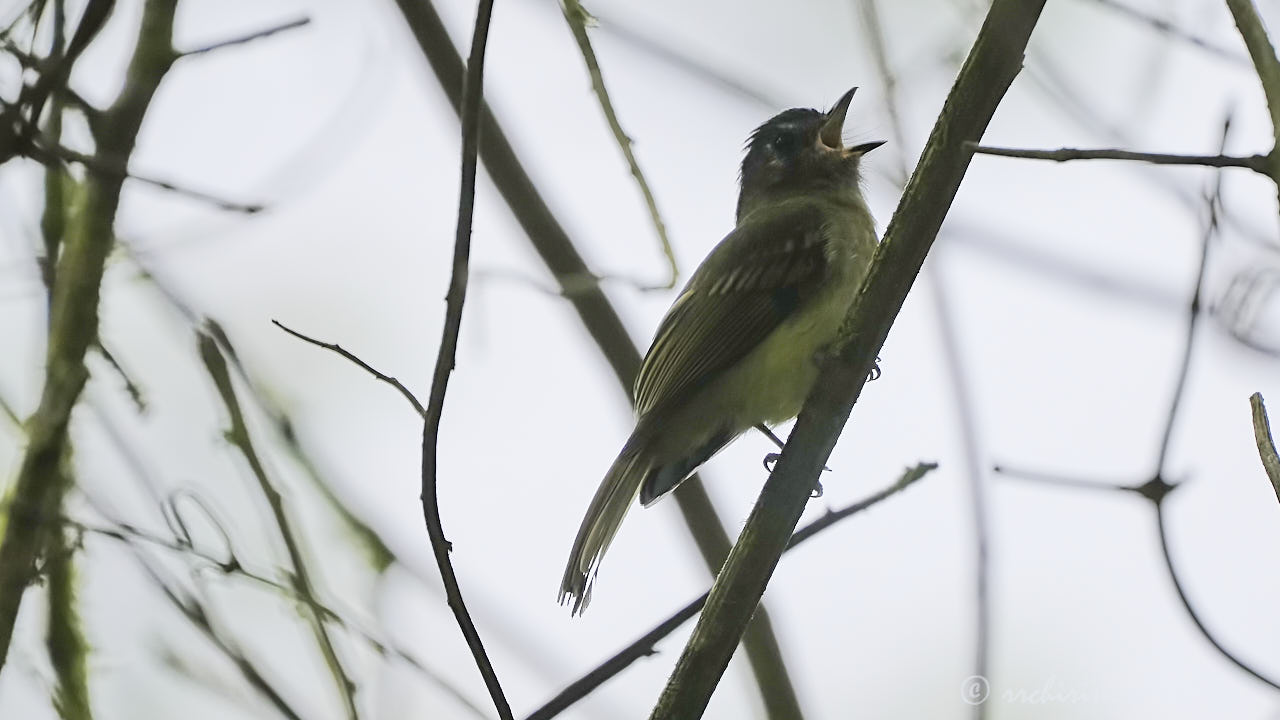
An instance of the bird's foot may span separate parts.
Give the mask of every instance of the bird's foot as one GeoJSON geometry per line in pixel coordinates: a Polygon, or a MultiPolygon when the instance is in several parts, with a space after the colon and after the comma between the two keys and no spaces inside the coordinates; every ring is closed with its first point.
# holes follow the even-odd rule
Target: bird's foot
{"type": "MultiPolygon", "coordinates": [[[[766,470],[771,473],[776,465],[777,460],[781,457],[781,453],[767,453],[763,460],[763,464],[766,470]]],[[[819,498],[823,496],[823,487],[820,481],[816,481],[814,490],[811,494],[811,498],[819,498]]],[[[827,472],[832,470],[828,467],[824,466],[823,470],[827,472]]]]}
{"type": "Polygon", "coordinates": [[[767,453],[763,459],[763,465],[767,472],[772,473],[773,469],[781,455],[781,453],[767,453]]]}

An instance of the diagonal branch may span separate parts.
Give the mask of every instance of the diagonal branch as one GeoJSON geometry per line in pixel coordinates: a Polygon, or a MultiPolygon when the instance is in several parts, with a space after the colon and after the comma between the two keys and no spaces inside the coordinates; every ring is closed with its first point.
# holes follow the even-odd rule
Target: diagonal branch
{"type": "Polygon", "coordinates": [[[451,545],[444,535],[437,498],[438,436],[449,378],[454,366],[468,279],[471,235],[473,221],[484,60],[493,5],[493,0],[479,0],[461,107],[462,151],[459,207],[451,278],[447,295],[445,320],[424,421],[422,444],[421,497],[425,521],[433,552],[439,568],[448,602],[501,719],[512,720],[512,711],[465,603],[449,557],[451,545]]]}
{"type": "Polygon", "coordinates": [[[930,136],[922,158],[905,191],[846,323],[844,343],[838,355],[825,364],[780,458],[713,588],[697,625],[650,718],[656,720],[700,718],[726,667],[740,635],[756,606],[807,503],[808,497],[866,380],[868,372],[925,259],[973,156],[963,142],[979,139],[1019,69],[1026,44],[1043,8],[1043,0],[995,0],[930,136]]]}
{"type": "Polygon", "coordinates": [[[563,0],[562,10],[582,54],[590,76],[593,89],[616,141],[644,198],[652,223],[659,238],[664,255],[669,265],[670,277],[665,285],[655,289],[673,289],[679,277],[678,265],[662,218],[653,194],[634,154],[631,138],[624,131],[614,109],[587,31],[587,23],[593,19],[578,0],[563,0]]]}
{"type": "Polygon", "coordinates": [[[345,358],[372,375],[377,379],[394,387],[413,407],[418,414],[425,419],[426,411],[413,393],[395,378],[384,374],[368,364],[355,355],[336,344],[320,341],[296,331],[273,319],[272,323],[288,334],[303,341],[321,348],[329,350],[345,358]]]}

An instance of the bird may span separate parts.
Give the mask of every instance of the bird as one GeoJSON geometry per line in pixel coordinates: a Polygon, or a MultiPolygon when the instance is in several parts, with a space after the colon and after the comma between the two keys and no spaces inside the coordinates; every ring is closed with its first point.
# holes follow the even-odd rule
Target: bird
{"type": "Polygon", "coordinates": [[[575,538],[559,590],[559,603],[571,605],[571,615],[580,615],[589,604],[600,563],[634,500],[650,507],[744,431],[794,419],[817,380],[821,355],[838,337],[842,322],[865,276],[878,244],[874,222],[861,191],[860,162],[863,155],[885,143],[877,141],[845,147],[842,130],[856,87],[844,94],[828,111],[793,107],[776,115],[750,133],[740,171],[735,227],[704,259],[667,311],[641,364],[634,386],[636,426],[595,492],[575,538]]]}

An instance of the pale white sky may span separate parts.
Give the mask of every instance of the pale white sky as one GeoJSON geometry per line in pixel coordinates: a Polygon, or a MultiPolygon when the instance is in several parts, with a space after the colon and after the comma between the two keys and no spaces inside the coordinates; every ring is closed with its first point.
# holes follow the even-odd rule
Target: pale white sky
{"type": "MultiPolygon", "coordinates": [[[[310,27],[176,66],[149,113],[133,169],[272,210],[248,219],[130,185],[117,230],[186,304],[224,325],[261,389],[291,414],[304,444],[350,508],[384,535],[402,561],[379,579],[255,410],[252,428],[308,537],[327,601],[408,650],[492,716],[491,706],[439,589],[417,502],[420,423],[403,399],[342,360],[283,335],[271,318],[349,349],[426,397],[444,306],[457,198],[458,128],[392,2],[183,0],[178,37],[194,46],[306,14],[310,27]]],[[[932,258],[945,284],[977,419],[981,467],[1003,464],[1116,483],[1150,477],[1180,354],[1210,171],[1101,162],[1058,164],[976,157],[932,258]],[[1132,293],[1094,291],[1061,271],[1081,269],[1132,293]],[[1046,270],[1010,260],[1030,252],[1048,259],[1046,270]]],[[[490,184],[482,176],[473,244],[473,281],[441,436],[440,504],[464,591],[518,716],[527,712],[705,589],[709,580],[671,501],[631,515],[606,559],[589,613],[575,620],[554,599],[564,559],[591,492],[631,428],[624,397],[569,306],[518,278],[548,285],[547,274],[490,184]]],[[[930,284],[921,277],[881,354],[884,373],[857,405],[809,518],[869,494],[921,459],[941,467],[909,492],[829,531],[784,559],[765,597],[808,718],[969,716],[960,694],[974,655],[973,549],[965,463],[930,284]]],[[[1230,666],[1194,631],[1164,571],[1150,505],[1130,496],[1046,487],[986,474],[992,553],[991,718],[1274,717],[1278,695],[1230,666]],[[1017,694],[1047,687],[1080,701],[1020,702],[1017,694]]],[[[770,107],[728,93],[606,32],[593,36],[619,114],[654,189],[685,275],[730,228],[742,142],[751,129],[785,106],[826,106],[858,84],[847,135],[861,140],[892,137],[883,94],[855,3],[600,2],[587,9],[675,48],[776,99],[770,107]]],[[[1164,39],[1089,0],[1049,2],[1019,77],[985,137],[989,144],[1040,148],[1116,146],[1167,152],[1214,153],[1224,113],[1234,109],[1230,153],[1266,152],[1271,135],[1260,87],[1249,66],[1164,39]],[[1082,124],[1044,87],[1060,81],[1123,140],[1082,124]]],[[[72,425],[84,488],[130,521],[160,532],[164,524],[102,426],[125,436],[161,487],[198,493],[236,537],[237,555],[267,575],[285,558],[242,461],[220,437],[227,418],[198,360],[187,323],[119,253],[105,281],[102,335],[145,390],[150,409],[141,417],[101,362],[72,425]]],[[[1275,358],[1243,347],[1207,317],[1196,345],[1171,457],[1172,478],[1190,481],[1167,502],[1172,549],[1191,599],[1222,643],[1267,674],[1278,677],[1280,511],[1254,451],[1246,397],[1260,390],[1280,418],[1280,379],[1275,358]]],[[[656,282],[665,268],[643,206],[597,108],[575,44],[554,4],[498,0],[490,40],[485,92],[534,177],[594,270],[656,282]]],[[[98,718],[270,717],[272,712],[168,607],[122,548],[91,536],[81,568],[93,698],[98,718]],[[165,653],[177,654],[215,689],[166,668],[165,653]]],[[[898,198],[889,178],[902,154],[913,164],[979,22],[964,1],[880,3],[901,96],[906,142],[869,155],[867,194],[882,229],[898,198]]],[[[5,166],[0,184],[0,394],[25,413],[37,402],[43,361],[41,288],[32,263],[41,196],[34,169],[5,166]]],[[[307,718],[341,718],[326,672],[289,603],[246,583],[204,575],[223,626],[261,662],[307,718]]],[[[1228,228],[1213,246],[1206,295],[1215,306],[1241,272],[1278,270],[1276,190],[1268,181],[1238,169],[1225,175],[1228,228]]],[[[368,718],[473,717],[404,665],[380,661],[359,639],[339,634],[368,718]]],[[[0,717],[47,718],[50,673],[40,647],[41,592],[31,591],[0,687],[0,717]]],[[[665,682],[691,624],[563,717],[643,717],[665,682]]],[[[767,440],[748,435],[711,462],[703,476],[731,533],[740,528],[763,481],[767,440]]],[[[78,72],[74,84],[99,102],[112,98],[140,2],[125,2],[78,72]]],[[[1228,13],[1221,3],[1141,4],[1244,58],[1228,13]]],[[[673,295],[612,283],[606,289],[638,343],[645,345],[673,295]]],[[[763,717],[746,665],[735,659],[706,717],[763,717]]],[[[469,38],[473,4],[440,2],[455,38],[469,38]]],[[[0,430],[0,472],[11,478],[21,458],[22,437],[0,430]]],[[[1260,338],[1280,346],[1276,295],[1260,311],[1260,338]]],[[[198,536],[219,553],[217,535],[192,513],[198,536]]],[[[79,497],[72,513],[97,518],[79,497]]]]}

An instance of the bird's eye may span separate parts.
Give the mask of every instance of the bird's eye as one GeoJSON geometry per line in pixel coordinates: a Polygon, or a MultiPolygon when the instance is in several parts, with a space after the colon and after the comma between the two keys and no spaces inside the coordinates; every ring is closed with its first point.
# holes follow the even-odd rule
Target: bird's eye
{"type": "Polygon", "coordinates": [[[792,153],[797,147],[796,138],[790,134],[779,134],[774,137],[770,143],[775,154],[780,155],[787,155],[792,153]]]}

